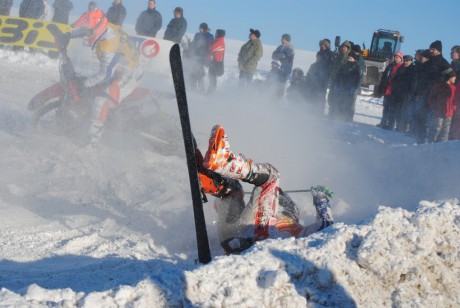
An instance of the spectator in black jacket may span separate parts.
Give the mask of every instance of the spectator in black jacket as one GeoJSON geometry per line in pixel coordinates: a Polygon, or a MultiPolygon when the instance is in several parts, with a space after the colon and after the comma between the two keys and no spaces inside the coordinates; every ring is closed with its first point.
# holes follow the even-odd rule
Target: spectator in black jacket
{"type": "Polygon", "coordinates": [[[11,8],[13,4],[13,0],[0,0],[0,15],[2,15],[9,16],[10,14],[11,8]]]}
{"type": "Polygon", "coordinates": [[[184,35],[187,29],[187,22],[185,18],[183,16],[183,9],[180,7],[176,7],[174,11],[174,18],[170,21],[164,34],[164,39],[167,40],[172,41],[176,43],[181,43],[183,35],[184,35]]]}
{"type": "Polygon", "coordinates": [[[162,17],[160,13],[156,9],[156,2],[153,0],[148,1],[148,9],[142,12],[138,18],[136,24],[135,30],[138,35],[153,37],[156,37],[158,31],[162,26],[162,17]]]}
{"type": "Polygon", "coordinates": [[[449,62],[443,57],[442,52],[442,42],[438,40],[431,44],[429,48],[430,56],[430,64],[431,62],[430,69],[430,78],[431,84],[428,86],[431,90],[432,85],[437,82],[443,81],[442,72],[450,68],[449,62]]]}
{"type": "MultiPolygon", "coordinates": [[[[19,10],[19,17],[26,18],[39,19],[44,15],[45,9],[45,5],[43,0],[23,0],[20,5],[19,10]]],[[[17,51],[24,50],[24,47],[20,46],[14,46],[14,50],[17,51]]],[[[29,51],[33,53],[35,52],[35,48],[29,48],[29,51]]]]}
{"type": "Polygon", "coordinates": [[[126,8],[122,5],[122,0],[114,0],[114,1],[112,5],[107,12],[106,16],[107,16],[108,21],[113,24],[122,26],[123,23],[125,19],[127,13],[126,8]]]}
{"type": "MultiPolygon", "coordinates": [[[[0,15],[9,16],[10,14],[11,8],[13,4],[13,0],[0,0],[0,15]]],[[[2,44],[0,44],[0,48],[3,48],[4,45],[2,44]]]]}
{"type": "Polygon", "coordinates": [[[303,102],[305,99],[305,78],[303,70],[297,67],[298,68],[294,68],[292,72],[291,77],[289,84],[290,84],[286,91],[286,98],[288,101],[297,102],[303,102]]]}
{"type": "Polygon", "coordinates": [[[29,18],[38,19],[44,14],[45,9],[43,0],[23,0],[20,5],[19,12],[19,17],[25,18],[29,18]]]}
{"type": "Polygon", "coordinates": [[[326,104],[326,93],[328,85],[330,69],[330,64],[328,59],[323,58],[328,56],[325,52],[318,51],[316,55],[316,62],[312,64],[307,72],[306,76],[304,80],[304,91],[303,93],[307,103],[311,105],[315,111],[324,116],[324,112],[326,104]]]}
{"type": "Polygon", "coordinates": [[[53,5],[54,10],[54,14],[52,20],[52,21],[57,23],[68,24],[69,22],[69,16],[70,12],[73,8],[73,4],[71,1],[67,0],[56,0],[53,5]]]}
{"type": "Polygon", "coordinates": [[[329,84],[331,73],[334,63],[334,53],[331,49],[331,43],[329,39],[325,38],[319,42],[319,50],[317,54],[317,64],[314,72],[314,76],[317,76],[318,80],[313,81],[316,83],[316,99],[318,104],[318,108],[323,114],[326,104],[326,97],[327,89],[329,84]]]}
{"type": "Polygon", "coordinates": [[[414,72],[413,77],[413,81],[411,87],[411,92],[410,96],[411,98],[411,102],[409,102],[408,110],[409,116],[409,133],[408,131],[409,136],[416,137],[416,131],[417,117],[419,105],[416,98],[416,89],[418,85],[420,79],[423,62],[422,64],[422,55],[423,49],[418,49],[415,53],[415,57],[413,58],[414,72]]]}
{"type": "MultiPolygon", "coordinates": [[[[392,105],[390,106],[392,109],[390,123],[394,122],[397,131],[404,132],[408,132],[409,114],[409,104],[412,103],[413,91],[413,82],[415,71],[411,55],[403,55],[403,65],[396,73],[393,79],[392,96],[392,105]]],[[[390,124],[391,128],[394,125],[390,124]]]]}
{"type": "Polygon", "coordinates": [[[428,105],[428,97],[430,93],[431,88],[429,86],[431,83],[430,76],[432,64],[431,63],[429,49],[420,51],[421,63],[420,68],[417,70],[415,78],[416,78],[414,92],[416,107],[415,119],[414,124],[414,132],[416,140],[418,144],[426,143],[428,114],[429,110],[428,105]]]}
{"type": "Polygon", "coordinates": [[[349,41],[345,41],[341,47],[341,54],[338,58],[335,72],[334,73],[334,77],[329,94],[329,111],[328,116],[333,119],[339,119],[348,122],[352,122],[354,117],[353,102],[353,97],[357,88],[359,85],[361,74],[360,68],[356,58],[356,54],[351,52],[351,45],[349,41]]]}

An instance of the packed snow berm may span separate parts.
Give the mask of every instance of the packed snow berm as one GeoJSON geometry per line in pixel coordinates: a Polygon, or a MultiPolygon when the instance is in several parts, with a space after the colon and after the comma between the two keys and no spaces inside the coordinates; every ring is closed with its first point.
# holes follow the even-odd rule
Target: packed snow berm
{"type": "MultiPolygon", "coordinates": [[[[148,307],[253,307],[352,306],[371,307],[456,307],[460,306],[460,216],[459,191],[460,175],[460,142],[449,142],[416,146],[411,138],[375,127],[381,114],[381,101],[364,96],[359,98],[355,123],[334,122],[312,115],[305,104],[275,101],[267,90],[243,94],[238,92],[236,57],[242,42],[227,40],[226,71],[219,81],[216,93],[210,97],[188,92],[190,117],[199,148],[205,149],[211,127],[217,123],[222,124],[231,139],[233,150],[249,155],[255,160],[270,162],[281,171],[281,186],[286,190],[307,188],[315,184],[327,185],[337,193],[331,204],[336,224],[307,238],[262,241],[240,256],[225,256],[218,243],[212,197],[204,207],[213,261],[206,265],[195,264],[197,253],[189,182],[183,144],[171,151],[119,131],[106,131],[96,149],[87,150],[50,127],[38,129],[31,128],[27,104],[32,96],[58,80],[58,62],[43,55],[0,49],[0,171],[0,306],[13,307],[127,306],[148,307]]],[[[155,114],[180,132],[176,101],[167,98],[158,100],[155,114]]],[[[309,194],[292,194],[298,204],[304,224],[314,220],[314,211],[309,194]]],[[[171,76],[157,76],[146,74],[144,84],[159,90],[174,93],[171,76]]],[[[297,50],[294,65],[306,71],[315,58],[315,53],[297,50]]],[[[258,75],[262,76],[270,67],[270,57],[265,56],[260,63],[258,75]]],[[[276,46],[264,45],[265,54],[269,56],[276,46]]]]}

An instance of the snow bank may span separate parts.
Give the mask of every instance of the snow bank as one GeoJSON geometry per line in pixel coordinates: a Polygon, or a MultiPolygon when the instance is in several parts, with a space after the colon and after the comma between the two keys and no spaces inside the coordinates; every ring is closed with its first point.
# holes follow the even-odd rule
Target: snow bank
{"type": "Polygon", "coordinates": [[[374,218],[367,224],[351,226],[339,224],[304,239],[271,240],[259,243],[247,252],[239,256],[220,256],[207,266],[175,265],[152,260],[141,266],[134,261],[124,261],[123,265],[107,264],[113,271],[130,271],[132,275],[148,275],[145,279],[133,285],[123,285],[107,291],[86,293],[73,291],[69,288],[52,290],[45,289],[35,284],[30,285],[21,296],[6,289],[1,289],[0,300],[3,304],[69,306],[78,305],[83,307],[106,306],[130,306],[134,305],[156,307],[185,306],[222,307],[298,307],[308,305],[351,307],[358,306],[366,307],[377,306],[459,307],[460,303],[460,258],[459,254],[460,218],[460,204],[458,200],[440,202],[422,202],[417,212],[409,212],[399,208],[380,207],[374,218]]]}
{"type": "Polygon", "coordinates": [[[249,307],[261,305],[268,307],[295,307],[304,306],[306,302],[326,306],[352,307],[356,305],[364,307],[381,306],[455,307],[459,305],[460,260],[459,256],[460,210],[458,200],[439,203],[422,202],[420,209],[415,213],[406,211],[400,208],[395,209],[380,207],[377,214],[369,224],[353,226],[340,224],[305,239],[273,240],[261,243],[244,255],[218,258],[212,265],[205,266],[187,275],[189,279],[187,293],[192,302],[205,306],[239,306],[249,307]]]}

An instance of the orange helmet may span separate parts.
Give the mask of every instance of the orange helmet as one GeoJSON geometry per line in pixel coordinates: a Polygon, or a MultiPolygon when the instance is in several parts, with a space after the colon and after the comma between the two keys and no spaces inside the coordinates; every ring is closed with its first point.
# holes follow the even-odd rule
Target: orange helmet
{"type": "Polygon", "coordinates": [[[211,194],[215,196],[221,197],[225,195],[227,191],[227,182],[217,174],[213,172],[209,172],[203,171],[205,172],[200,172],[198,173],[200,184],[201,182],[201,188],[205,191],[203,192],[211,194]]]}
{"type": "Polygon", "coordinates": [[[107,29],[108,25],[108,21],[103,11],[98,8],[93,9],[95,10],[90,10],[83,14],[72,26],[75,28],[82,28],[90,30],[87,39],[89,45],[93,46],[96,41],[102,36],[107,29]]]}

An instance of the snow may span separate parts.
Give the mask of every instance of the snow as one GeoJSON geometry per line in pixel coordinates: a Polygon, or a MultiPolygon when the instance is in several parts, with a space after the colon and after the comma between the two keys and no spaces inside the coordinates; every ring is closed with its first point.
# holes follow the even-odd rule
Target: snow
{"type": "MultiPolygon", "coordinates": [[[[242,42],[227,40],[226,73],[219,81],[218,91],[210,97],[188,92],[192,126],[200,148],[205,149],[212,124],[221,123],[229,134],[231,148],[258,161],[269,161],[280,170],[284,189],[301,189],[316,184],[327,184],[336,194],[332,208],[337,223],[328,229],[302,239],[276,239],[260,242],[240,256],[225,256],[218,242],[212,199],[204,206],[213,259],[209,265],[196,264],[196,245],[184,150],[181,144],[171,151],[159,145],[153,146],[121,131],[108,131],[96,149],[89,151],[60,132],[32,128],[27,105],[32,96],[58,80],[58,61],[49,59],[43,54],[15,53],[7,49],[0,49],[0,147],[0,307],[112,307],[116,306],[143,307],[254,307],[393,306],[456,307],[460,306],[460,208],[458,183],[460,179],[459,142],[415,146],[414,140],[401,134],[376,128],[382,109],[381,102],[366,95],[360,96],[354,123],[335,122],[313,115],[305,104],[275,101],[263,87],[256,93],[241,93],[238,89],[236,58],[242,42]]],[[[159,105],[157,121],[166,121],[178,131],[175,100],[163,99],[159,105]]],[[[314,214],[310,195],[293,193],[292,198],[299,204],[303,223],[313,222],[314,214]]],[[[144,84],[157,90],[173,92],[170,78],[147,76],[144,84]]],[[[316,56],[313,52],[297,51],[294,67],[301,67],[305,73],[316,56]]],[[[270,66],[270,55],[275,46],[264,46],[265,54],[259,65],[258,78],[263,78],[270,66]]]]}

